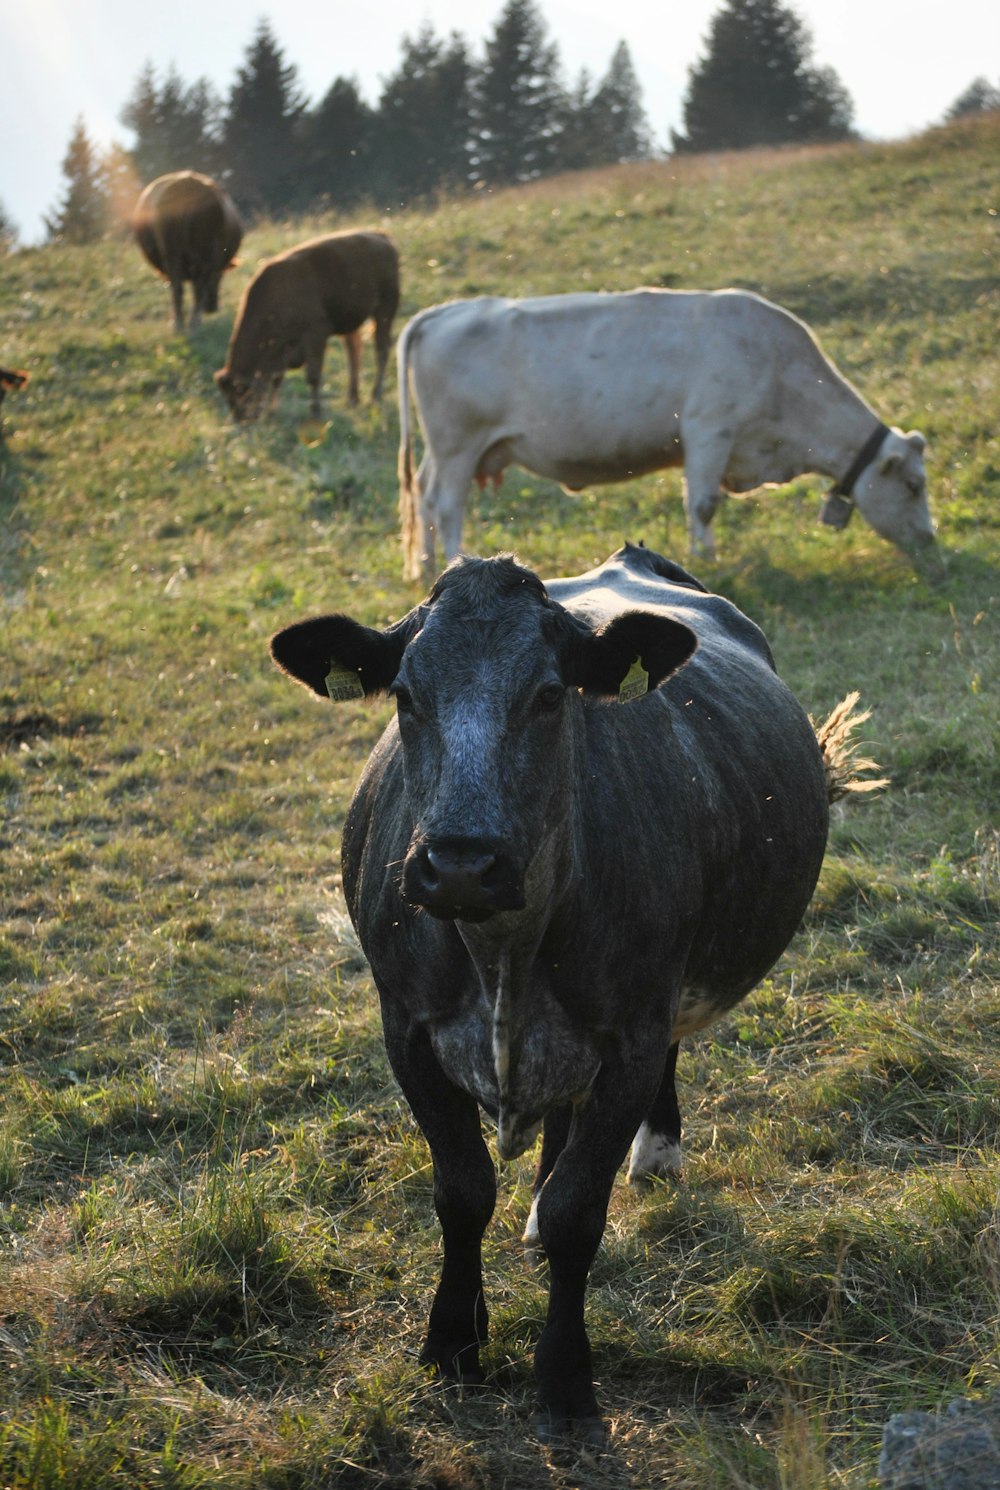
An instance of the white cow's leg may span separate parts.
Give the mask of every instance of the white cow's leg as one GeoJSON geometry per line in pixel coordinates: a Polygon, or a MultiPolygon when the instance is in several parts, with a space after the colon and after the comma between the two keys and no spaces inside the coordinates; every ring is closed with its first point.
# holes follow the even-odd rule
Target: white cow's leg
{"type": "Polygon", "coordinates": [[[466,498],[475,470],[475,460],[467,455],[432,462],[425,456],[418,473],[418,506],[421,543],[421,564],[425,580],[430,581],[436,577],[434,566],[435,540],[439,539],[443,550],[445,563],[450,562],[462,549],[462,535],[466,498]]]}
{"type": "Polygon", "coordinates": [[[710,525],[723,495],[721,484],[730,452],[730,440],[685,429],[683,436],[685,452],[685,467],[684,496],[688,525],[690,547],[693,555],[710,560],[715,559],[715,544],[710,525]]]}

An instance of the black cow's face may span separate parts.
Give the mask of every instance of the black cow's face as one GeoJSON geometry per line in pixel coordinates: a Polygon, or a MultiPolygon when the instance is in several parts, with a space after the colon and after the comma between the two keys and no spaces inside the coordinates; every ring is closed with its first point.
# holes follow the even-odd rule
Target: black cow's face
{"type": "Polygon", "coordinates": [[[570,722],[575,699],[563,674],[562,638],[555,612],[542,595],[528,596],[521,592],[491,596],[487,604],[470,606],[468,594],[445,587],[406,651],[390,691],[396,701],[406,788],[416,827],[404,863],[402,886],[406,899],[441,918],[481,921],[502,911],[520,910],[525,902],[525,876],[536,854],[563,817],[572,770],[570,722]]]}
{"type": "Polygon", "coordinates": [[[402,892],[407,900],[439,918],[478,921],[521,909],[530,895],[533,867],[551,853],[576,789],[573,742],[583,712],[577,690],[613,698],[639,656],[651,688],[688,659],[697,645],[691,631],[661,615],[631,611],[595,632],[550,600],[538,578],[507,557],[488,561],[458,559],[440,579],[426,602],[385,633],[337,616],[299,623],[272,638],[272,653],[279,666],[321,694],[343,697],[386,690],[395,698],[407,797],[414,827],[403,865],[402,892]]]}

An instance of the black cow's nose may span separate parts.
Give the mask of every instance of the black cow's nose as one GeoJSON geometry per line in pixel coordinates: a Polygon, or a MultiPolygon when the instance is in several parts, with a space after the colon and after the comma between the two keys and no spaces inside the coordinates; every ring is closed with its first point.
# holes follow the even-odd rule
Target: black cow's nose
{"type": "Polygon", "coordinates": [[[489,851],[474,847],[443,848],[428,846],[425,855],[427,884],[460,904],[481,893],[489,870],[496,864],[496,855],[489,851]]]}
{"type": "Polygon", "coordinates": [[[498,850],[479,840],[446,839],[415,845],[407,856],[404,867],[403,890],[408,899],[440,917],[473,920],[481,920],[501,910],[518,908],[524,903],[520,875],[498,850]]]}

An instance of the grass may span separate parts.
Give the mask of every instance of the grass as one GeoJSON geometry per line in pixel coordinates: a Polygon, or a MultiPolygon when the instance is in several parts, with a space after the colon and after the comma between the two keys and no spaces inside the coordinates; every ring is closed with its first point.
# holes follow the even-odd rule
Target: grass
{"type": "MultiPolygon", "coordinates": [[[[614,1433],[607,1457],[542,1452],[530,1437],[530,1353],[544,1312],[544,1279],[520,1261],[531,1157],[506,1168],[485,1254],[493,1324],[483,1393],[439,1392],[414,1366],[439,1258],[427,1153],[384,1060],[374,994],[340,896],[338,836],[352,788],[388,707],[316,710],[269,667],[269,632],[310,610],[338,607],[383,624],[418,598],[399,576],[394,407],[347,411],[341,349],[329,349],[325,437],[310,433],[302,375],[288,377],[275,417],[249,430],[230,425],[213,384],[240,289],[261,258],[339,220],[265,224],[252,230],[217,317],[187,341],[171,335],[167,293],[129,242],[26,250],[2,262],[0,362],[30,368],[33,381],[4,404],[7,446],[0,460],[0,1064],[0,1484],[246,1490],[699,1486],[699,1490],[857,1490],[874,1482],[881,1426],[890,1414],[1000,1387],[1000,1103],[998,665],[1000,480],[995,117],[893,144],[763,152],[621,167],[386,217],[404,261],[404,315],[449,296],[661,285],[749,285],[797,311],[887,421],[924,430],[947,577],[933,585],[858,521],[840,536],[818,527],[819,480],[727,504],[717,519],[720,560],[706,578],[765,627],[784,675],[815,717],[856,686],[872,712],[865,745],[893,784],[879,799],[838,809],[820,884],[799,936],[770,977],[729,1019],[681,1053],[688,1167],[680,1185],[616,1191],[588,1305],[600,1394],[614,1433]]],[[[518,471],[471,503],[465,539],[476,552],[511,548],[542,573],[579,573],[631,537],[685,559],[679,480],[673,473],[573,496],[518,471]]]]}

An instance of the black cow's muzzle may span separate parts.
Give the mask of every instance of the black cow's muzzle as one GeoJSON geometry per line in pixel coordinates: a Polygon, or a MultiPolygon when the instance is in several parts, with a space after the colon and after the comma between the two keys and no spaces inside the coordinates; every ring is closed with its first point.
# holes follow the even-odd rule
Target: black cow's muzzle
{"type": "Polygon", "coordinates": [[[447,838],[421,841],[411,845],[404,862],[402,889],[407,902],[420,906],[438,918],[480,922],[500,912],[521,909],[525,904],[523,874],[500,846],[480,839],[447,838]]]}

